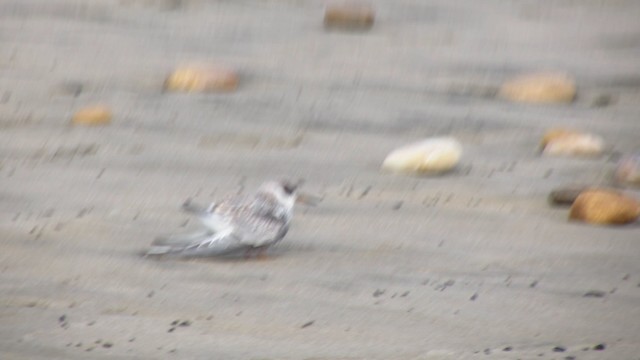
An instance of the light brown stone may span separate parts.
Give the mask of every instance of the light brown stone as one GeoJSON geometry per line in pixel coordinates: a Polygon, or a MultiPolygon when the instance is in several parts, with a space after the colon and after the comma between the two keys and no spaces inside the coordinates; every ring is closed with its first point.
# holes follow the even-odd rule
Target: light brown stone
{"type": "Polygon", "coordinates": [[[102,105],[96,105],[83,108],[77,111],[72,118],[72,124],[77,125],[105,125],[110,123],[112,119],[112,114],[111,110],[107,107],[102,105]]]}
{"type": "Polygon", "coordinates": [[[462,146],[456,139],[449,137],[437,137],[435,138],[429,138],[422,141],[404,146],[393,151],[386,157],[382,165],[382,169],[387,171],[405,173],[441,173],[452,170],[458,163],[462,155],[462,146]]]}
{"type": "Polygon", "coordinates": [[[546,132],[541,141],[542,152],[547,155],[560,156],[599,156],[604,150],[604,142],[601,137],[593,134],[585,133],[573,130],[560,128],[555,128],[546,132]]]}
{"type": "Polygon", "coordinates": [[[559,73],[535,73],[526,75],[519,76],[504,82],[498,94],[503,98],[516,102],[543,103],[570,103],[576,98],[576,86],[574,82],[568,75],[559,73]]]}
{"type": "Polygon", "coordinates": [[[552,128],[547,130],[543,136],[542,141],[541,139],[540,145],[542,149],[549,143],[557,139],[564,137],[582,134],[582,133],[575,130],[563,128],[552,128]]]}
{"type": "Polygon", "coordinates": [[[640,202],[634,199],[614,191],[603,189],[591,189],[583,192],[577,197],[572,206],[570,212],[569,219],[574,220],[583,221],[588,223],[604,225],[620,224],[624,224],[636,221],[640,214],[640,202]]]}
{"type": "Polygon", "coordinates": [[[165,90],[183,92],[226,92],[235,90],[239,84],[238,76],[235,71],[218,65],[208,64],[188,64],[190,65],[181,66],[174,70],[166,79],[164,85],[165,90]]]}
{"type": "Polygon", "coordinates": [[[375,17],[375,13],[372,7],[366,4],[346,3],[348,4],[335,4],[327,6],[325,11],[324,24],[325,28],[333,28],[351,30],[367,30],[373,26],[375,17]]]}

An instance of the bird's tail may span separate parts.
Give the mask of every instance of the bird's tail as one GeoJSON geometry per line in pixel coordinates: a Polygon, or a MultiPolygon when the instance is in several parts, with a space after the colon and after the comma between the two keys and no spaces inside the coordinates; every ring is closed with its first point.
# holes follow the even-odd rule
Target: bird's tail
{"type": "Polygon", "coordinates": [[[217,204],[213,203],[207,207],[202,206],[194,203],[189,200],[187,200],[182,206],[183,211],[195,216],[213,233],[230,233],[231,231],[229,222],[215,213],[215,211],[217,204]]]}
{"type": "Polygon", "coordinates": [[[148,250],[147,255],[156,255],[177,254],[194,245],[201,243],[214,234],[208,231],[201,231],[197,232],[170,235],[157,237],[152,243],[151,248],[148,250]]]}
{"type": "Polygon", "coordinates": [[[205,216],[211,214],[211,213],[215,208],[216,204],[214,203],[207,207],[202,206],[198,204],[192,202],[190,198],[183,203],[182,207],[183,211],[187,212],[187,213],[199,216],[205,216]]]}

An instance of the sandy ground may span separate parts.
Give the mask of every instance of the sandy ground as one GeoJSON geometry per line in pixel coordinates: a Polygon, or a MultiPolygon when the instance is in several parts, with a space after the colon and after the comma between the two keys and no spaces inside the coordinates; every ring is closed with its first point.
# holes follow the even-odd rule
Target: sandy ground
{"type": "Polygon", "coordinates": [[[202,359],[640,359],[640,226],[610,228],[568,223],[566,209],[550,208],[545,200],[550,189],[572,183],[607,184],[617,156],[640,146],[640,2],[633,0],[587,1],[418,0],[376,1],[377,21],[370,33],[325,32],[322,27],[323,1],[71,0],[1,0],[0,5],[0,325],[1,359],[175,358],[202,359]],[[194,226],[178,207],[189,196],[203,203],[229,192],[248,191],[264,180],[284,176],[307,178],[306,191],[325,196],[318,208],[299,208],[290,233],[266,261],[154,260],[140,256],[155,236],[194,226]],[[380,174],[378,167],[389,150],[426,136],[455,135],[466,149],[457,171],[441,177],[423,178],[380,174]],[[507,103],[490,96],[498,84],[514,74],[543,69],[565,70],[577,78],[580,94],[573,105],[542,106],[507,103]],[[164,94],[160,88],[167,72],[183,60],[210,59],[239,69],[243,83],[236,93],[200,95],[164,94]],[[601,134],[610,146],[604,157],[592,159],[542,157],[535,151],[541,134],[552,125],[573,127],[601,134]],[[106,103],[116,113],[113,123],[105,128],[70,127],[69,118],[75,109],[92,103],[106,103]],[[608,106],[594,106],[603,95],[613,100],[608,106]]]}

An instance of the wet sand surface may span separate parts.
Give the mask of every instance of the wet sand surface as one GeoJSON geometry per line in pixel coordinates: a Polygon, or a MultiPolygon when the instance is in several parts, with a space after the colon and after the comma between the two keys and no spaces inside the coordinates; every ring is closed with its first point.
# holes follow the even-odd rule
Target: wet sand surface
{"type": "MultiPolygon", "coordinates": [[[[0,232],[0,350],[3,359],[173,358],[206,359],[640,359],[640,226],[599,227],[567,222],[567,208],[550,208],[545,197],[553,188],[569,184],[608,184],[618,155],[640,147],[640,3],[636,1],[376,1],[377,22],[369,32],[327,32],[322,28],[323,1],[3,0],[0,4],[0,232]],[[141,257],[155,236],[196,226],[179,208],[188,197],[205,203],[230,192],[248,192],[264,180],[283,176],[306,179],[305,190],[325,197],[319,207],[298,207],[291,231],[266,260],[160,260],[141,257]],[[466,149],[456,171],[436,178],[381,174],[379,165],[390,150],[426,136],[454,135],[466,149]],[[546,69],[566,71],[576,78],[580,97],[571,105],[530,105],[510,103],[493,97],[498,84],[515,74],[546,69]],[[238,91],[222,94],[163,94],[164,76],[182,61],[211,60],[238,69],[242,79],[238,91]],[[572,127],[602,135],[609,146],[604,156],[595,158],[541,157],[536,148],[543,132],[553,126],[572,127]],[[71,127],[69,120],[76,108],[96,103],[106,104],[115,112],[112,124],[101,127],[71,127]]],[[[638,198],[640,190],[625,190],[638,198]]]]}

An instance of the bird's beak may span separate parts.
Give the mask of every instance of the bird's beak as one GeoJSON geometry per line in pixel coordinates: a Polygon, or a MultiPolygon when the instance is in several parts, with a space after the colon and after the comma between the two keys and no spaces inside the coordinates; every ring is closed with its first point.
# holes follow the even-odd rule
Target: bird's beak
{"type": "Polygon", "coordinates": [[[302,192],[299,192],[296,197],[296,203],[309,206],[316,206],[321,202],[323,198],[319,196],[314,195],[302,192]]]}

